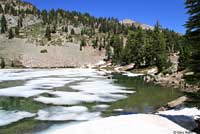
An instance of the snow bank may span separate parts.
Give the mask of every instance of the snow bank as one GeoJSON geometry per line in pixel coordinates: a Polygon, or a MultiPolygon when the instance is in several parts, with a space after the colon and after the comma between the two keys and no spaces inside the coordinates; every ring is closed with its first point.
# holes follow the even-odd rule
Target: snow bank
{"type": "MultiPolygon", "coordinates": [[[[46,104],[65,105],[73,105],[78,104],[84,102],[90,103],[95,102],[111,102],[126,98],[127,97],[126,94],[130,93],[134,93],[134,91],[129,91],[124,89],[126,88],[113,84],[113,80],[109,80],[105,78],[97,78],[96,75],[95,76],[87,78],[87,80],[80,82],[75,85],[69,85],[70,88],[74,90],[74,92],[59,91],[55,91],[49,92],[48,93],[57,97],[48,97],[40,96],[34,99],[35,100],[46,104]]],[[[56,83],[55,86],[56,86],[60,85],[59,84],[58,82],[58,85],[56,83]]],[[[61,85],[63,84],[61,80],[61,85]]],[[[41,87],[41,84],[39,80],[40,85],[41,87]]],[[[79,79],[74,79],[77,80],[79,79]]],[[[54,85],[54,81],[53,84],[54,85]]]]}
{"type": "Polygon", "coordinates": [[[122,74],[129,77],[133,77],[142,76],[145,74],[139,74],[127,72],[122,74]]]}
{"type": "Polygon", "coordinates": [[[51,76],[59,76],[76,77],[93,76],[97,75],[97,71],[96,71],[92,69],[7,69],[3,70],[0,70],[0,81],[18,80],[24,80],[36,78],[51,76]]]}
{"type": "Polygon", "coordinates": [[[0,126],[4,126],[10,124],[14,122],[16,122],[25,118],[29,118],[35,116],[35,114],[27,112],[19,111],[10,111],[0,110],[0,126]]]}
{"type": "Polygon", "coordinates": [[[111,102],[124,98],[126,98],[126,96],[122,95],[109,95],[109,96],[106,94],[103,96],[93,94],[89,94],[81,92],[67,92],[57,91],[48,93],[57,97],[48,97],[40,96],[34,99],[35,100],[46,104],[63,105],[75,105],[84,102],[88,103],[97,102],[111,102]]]}
{"type": "Polygon", "coordinates": [[[173,134],[174,132],[175,131],[186,132],[187,130],[181,127],[167,119],[163,117],[156,115],[138,114],[134,114],[136,115],[126,115],[101,119],[91,121],[73,125],[60,127],[58,128],[50,129],[46,131],[38,133],[39,134],[67,134],[65,133],[74,134],[135,134],[149,134],[173,134]]]}
{"type": "Polygon", "coordinates": [[[32,89],[35,87],[29,86],[18,86],[16,87],[12,87],[8,88],[0,89],[0,96],[6,96],[19,97],[23,97],[27,98],[33,96],[38,95],[40,94],[50,92],[47,90],[36,90],[32,89]]]}
{"type": "Polygon", "coordinates": [[[174,110],[162,111],[157,114],[168,115],[178,115],[176,116],[180,115],[183,115],[193,117],[195,119],[200,117],[197,116],[200,116],[200,110],[196,108],[185,108],[178,110],[172,109],[174,110]]]}
{"type": "Polygon", "coordinates": [[[92,81],[86,82],[82,82],[78,84],[80,85],[76,85],[70,86],[70,87],[76,90],[81,91],[86,93],[95,94],[108,94],[125,93],[134,93],[134,91],[128,91],[124,89],[126,88],[122,87],[121,87],[117,85],[113,84],[113,80],[103,79],[89,79],[92,81]]]}
{"type": "Polygon", "coordinates": [[[102,60],[103,61],[99,61],[99,62],[94,65],[97,66],[98,66],[106,64],[106,62],[102,60]]]}
{"type": "Polygon", "coordinates": [[[52,89],[58,87],[63,87],[63,86],[72,82],[83,80],[85,78],[56,78],[51,77],[47,78],[40,78],[28,81],[25,85],[26,86],[31,86],[35,88],[36,89],[52,89]]]}
{"type": "Polygon", "coordinates": [[[174,110],[162,111],[158,113],[156,113],[167,118],[173,121],[187,129],[192,130],[197,127],[197,125],[195,121],[196,118],[199,118],[200,114],[200,110],[199,110],[196,108],[185,108],[178,110],[174,110]]]}
{"type": "Polygon", "coordinates": [[[103,110],[109,108],[110,106],[109,105],[101,104],[99,105],[93,106],[93,109],[99,110],[103,110]]]}
{"type": "Polygon", "coordinates": [[[34,100],[48,104],[63,105],[71,105],[78,104],[84,102],[112,102],[117,100],[127,98],[126,93],[134,93],[134,91],[128,91],[123,87],[114,84],[112,80],[108,80],[105,76],[100,76],[98,71],[91,69],[53,69],[55,70],[47,69],[48,70],[37,69],[33,70],[29,69],[9,70],[0,70],[0,74],[2,74],[0,81],[23,80],[27,82],[22,86],[13,87],[5,88],[0,90],[0,96],[26,97],[26,98],[40,95],[40,94],[47,93],[57,97],[49,97],[39,96],[34,100]],[[73,85],[69,86],[74,92],[61,91],[49,90],[54,89],[58,87],[62,87],[73,82],[78,82],[78,85],[73,85]]]}
{"type": "Polygon", "coordinates": [[[0,96],[6,96],[23,97],[29,97],[38,95],[44,93],[48,93],[52,91],[46,89],[52,89],[58,87],[62,87],[66,84],[77,81],[82,80],[82,78],[54,78],[48,77],[50,78],[39,78],[32,80],[27,81],[25,85],[23,86],[19,86],[15,87],[5,88],[0,90],[0,96]]]}
{"type": "Polygon", "coordinates": [[[51,107],[41,110],[39,110],[37,120],[60,121],[77,121],[88,120],[96,118],[100,118],[100,114],[101,113],[97,112],[90,113],[86,107],[82,106],[65,107],[64,107],[58,106],[60,107],[51,107]]]}

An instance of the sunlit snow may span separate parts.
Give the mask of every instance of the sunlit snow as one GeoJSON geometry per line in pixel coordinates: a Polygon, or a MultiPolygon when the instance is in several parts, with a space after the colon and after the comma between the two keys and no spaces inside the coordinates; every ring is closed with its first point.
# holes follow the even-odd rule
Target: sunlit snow
{"type": "Polygon", "coordinates": [[[134,115],[127,115],[112,117],[105,118],[82,123],[73,125],[68,125],[60,127],[55,127],[46,131],[38,133],[39,134],[63,134],[67,133],[72,134],[135,134],[164,134],[172,134],[176,131],[177,132],[188,132],[187,130],[183,128],[169,120],[163,117],[156,115],[140,114],[136,114],[134,115]]]}
{"type": "Polygon", "coordinates": [[[0,110],[0,126],[2,126],[10,124],[14,122],[16,122],[25,118],[29,118],[35,116],[35,114],[27,112],[21,111],[10,111],[0,110]]]}
{"type": "Polygon", "coordinates": [[[82,121],[98,118],[100,118],[100,113],[98,112],[89,112],[87,108],[83,106],[79,106],[65,107],[58,106],[56,107],[52,107],[40,110],[39,109],[38,116],[36,119],[40,120],[57,121],[79,121],[84,120],[82,121]]]}

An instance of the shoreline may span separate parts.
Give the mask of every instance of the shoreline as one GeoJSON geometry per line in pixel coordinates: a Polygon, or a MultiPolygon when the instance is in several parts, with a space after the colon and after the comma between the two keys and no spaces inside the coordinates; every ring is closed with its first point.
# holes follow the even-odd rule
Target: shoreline
{"type": "MultiPolygon", "coordinates": [[[[187,101],[188,98],[184,96],[183,96],[179,98],[171,101],[166,104],[165,104],[161,107],[156,110],[153,114],[155,114],[159,112],[171,110],[174,110],[179,106],[183,105],[185,101],[187,101]]],[[[90,67],[85,67],[83,68],[82,66],[82,69],[86,69],[86,68],[98,70],[102,72],[101,75],[105,75],[115,73],[126,73],[130,75],[131,74],[136,74],[131,70],[132,71],[127,71],[123,70],[123,67],[119,67],[118,65],[117,70],[114,66],[113,68],[115,69],[111,70],[106,70],[101,68],[101,66],[97,66],[99,67],[88,68],[90,67]]],[[[148,76],[146,77],[151,76],[151,78],[146,78],[145,81],[153,82],[156,84],[158,84],[162,86],[165,86],[160,84],[160,83],[155,83],[155,78],[158,75],[146,74],[148,76]]],[[[8,70],[11,69],[37,69],[35,68],[5,68],[5,70],[8,69],[8,70]]],[[[55,68],[36,68],[39,69],[57,69],[55,68]]],[[[164,81],[165,83],[169,83],[165,81],[167,79],[162,80],[163,77],[160,77],[160,80],[164,81]]],[[[199,126],[194,130],[198,130],[200,129],[199,126]]],[[[151,68],[150,70],[156,70],[155,68],[151,68]]],[[[68,69],[66,68],[56,68],[59,69],[68,69]]],[[[199,123],[199,120],[194,120],[198,123],[197,124],[199,123]]],[[[136,75],[132,75],[132,77],[138,76],[136,75]]],[[[148,71],[146,72],[151,72],[152,74],[152,71],[148,71]]],[[[173,85],[169,85],[167,86],[171,86],[173,85]]],[[[171,76],[166,76],[169,77],[171,76]]],[[[137,73],[139,73],[138,71],[137,73]]],[[[182,89],[181,91],[183,91],[182,89]]],[[[158,79],[157,80],[158,82],[158,79]]]]}

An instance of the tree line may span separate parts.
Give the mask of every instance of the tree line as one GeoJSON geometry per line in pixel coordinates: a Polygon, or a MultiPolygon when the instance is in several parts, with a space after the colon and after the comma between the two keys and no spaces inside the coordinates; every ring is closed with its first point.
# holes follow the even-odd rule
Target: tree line
{"type": "Polygon", "coordinates": [[[135,63],[136,68],[146,67],[151,66],[156,66],[158,67],[160,71],[162,71],[170,66],[170,63],[168,59],[169,54],[178,52],[180,50],[182,37],[181,35],[173,31],[166,29],[162,29],[158,21],[154,28],[154,30],[146,30],[139,27],[131,31],[129,31],[125,44],[123,43],[124,37],[120,37],[119,35],[114,35],[110,40],[109,47],[107,48],[111,47],[115,50],[113,50],[113,55],[109,52],[112,50],[107,49],[108,53],[108,59],[112,57],[112,61],[116,64],[120,64],[124,65],[132,63],[135,63]]]}
{"type": "MultiPolygon", "coordinates": [[[[82,13],[74,11],[66,11],[62,9],[58,9],[56,10],[52,9],[48,11],[46,10],[41,10],[41,11],[36,8],[30,10],[24,11],[21,8],[17,13],[19,17],[17,27],[8,29],[7,23],[5,15],[8,14],[16,15],[16,11],[14,4],[6,4],[4,8],[0,4],[0,14],[2,14],[1,21],[1,33],[5,33],[8,32],[9,39],[13,38],[14,36],[19,34],[20,27],[23,27],[23,16],[27,14],[32,14],[38,16],[38,18],[42,19],[43,24],[46,28],[45,32],[45,36],[50,42],[51,38],[51,33],[56,33],[58,26],[62,26],[63,31],[72,35],[76,34],[75,30],[72,28],[70,32],[67,26],[72,25],[76,28],[77,27],[82,27],[81,34],[82,36],[86,35],[92,38],[93,36],[92,46],[100,51],[105,48],[108,61],[112,58],[113,64],[119,64],[123,65],[131,63],[135,63],[137,68],[143,67],[154,66],[158,66],[159,70],[162,71],[169,67],[170,63],[167,57],[172,53],[180,53],[180,68],[183,69],[187,68],[188,63],[190,56],[197,57],[198,53],[196,47],[192,47],[186,44],[193,43],[189,41],[192,35],[189,31],[194,31],[190,27],[194,25],[194,24],[198,19],[193,20],[192,24],[187,23],[188,30],[188,35],[182,35],[171,30],[162,28],[159,23],[156,24],[153,30],[142,29],[141,27],[137,27],[133,24],[134,25],[125,25],[119,22],[119,20],[115,18],[105,18],[101,17],[97,18],[87,13],[82,13]],[[101,32],[104,36],[102,37],[97,37],[101,32]],[[194,51],[196,55],[190,54],[194,51]]],[[[86,46],[87,42],[84,38],[81,38],[80,50],[82,50],[82,47],[86,46]]],[[[199,40],[196,36],[194,40],[199,40]]],[[[192,0],[188,0],[187,3],[188,6],[188,1],[194,1],[192,0]]],[[[192,68],[198,68],[197,66],[192,68]]],[[[188,8],[192,7],[190,5],[188,8]]]]}

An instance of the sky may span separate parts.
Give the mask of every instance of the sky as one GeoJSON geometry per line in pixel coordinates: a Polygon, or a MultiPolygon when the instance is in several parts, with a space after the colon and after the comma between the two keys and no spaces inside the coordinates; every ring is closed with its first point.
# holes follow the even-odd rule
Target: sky
{"type": "Polygon", "coordinates": [[[120,19],[118,20],[127,19],[131,19],[141,23],[144,23],[150,25],[154,25],[158,20],[162,26],[162,27],[171,29],[175,31],[183,34],[185,33],[185,29],[183,25],[184,25],[188,18],[187,11],[184,7],[184,0],[25,0],[35,5],[40,9],[46,9],[48,10],[53,8],[55,9],[60,8],[71,11],[73,10],[78,11],[83,13],[87,12],[94,16],[99,17],[114,17],[120,19]]]}

